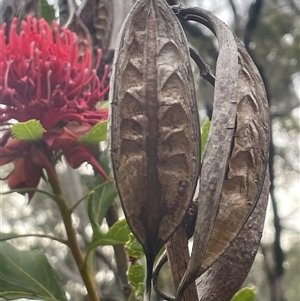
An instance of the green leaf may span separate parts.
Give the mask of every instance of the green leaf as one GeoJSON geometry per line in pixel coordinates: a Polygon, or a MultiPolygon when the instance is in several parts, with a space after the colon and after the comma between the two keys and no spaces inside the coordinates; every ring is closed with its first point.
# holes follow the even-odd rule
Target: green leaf
{"type": "Polygon", "coordinates": [[[125,247],[127,253],[129,257],[133,257],[138,259],[139,258],[143,256],[144,254],[143,248],[142,248],[141,244],[140,244],[132,233],[130,233],[129,236],[129,240],[126,242],[125,247]]]}
{"type": "Polygon", "coordinates": [[[32,119],[26,122],[20,122],[13,125],[11,129],[14,137],[19,140],[28,140],[26,141],[34,140],[38,140],[42,138],[44,132],[46,132],[46,131],[38,120],[34,119],[32,119]]]}
{"type": "MultiPolygon", "coordinates": [[[[88,203],[88,214],[93,228],[100,228],[104,218],[106,215],[109,208],[117,196],[117,191],[113,183],[106,181],[100,176],[94,177],[85,178],[89,180],[88,181],[87,185],[90,190],[94,190],[92,198],[89,198],[88,203]]],[[[110,174],[108,151],[106,150],[101,153],[100,157],[99,162],[107,174],[110,174]]]]}
{"type": "Polygon", "coordinates": [[[40,11],[40,17],[45,19],[50,25],[55,18],[55,11],[54,6],[49,4],[47,1],[48,0],[39,0],[40,7],[39,5],[40,11]]]}
{"type": "Polygon", "coordinates": [[[129,239],[129,235],[131,232],[131,231],[127,223],[126,219],[122,219],[113,224],[109,231],[105,236],[107,240],[110,239],[111,239],[114,244],[125,244],[129,239]]]}
{"type": "Polygon", "coordinates": [[[201,128],[201,157],[203,158],[204,153],[208,137],[210,129],[211,123],[211,121],[207,118],[204,122],[201,128]]]}
{"type": "Polygon", "coordinates": [[[123,219],[118,221],[114,224],[112,226],[107,233],[104,233],[99,231],[95,231],[93,237],[92,241],[89,245],[88,249],[88,253],[93,249],[98,246],[111,245],[117,245],[122,244],[124,245],[129,239],[129,235],[131,232],[128,225],[126,221],[126,219],[123,219]]]}
{"type": "Polygon", "coordinates": [[[91,208],[92,212],[90,216],[94,215],[93,220],[97,223],[100,227],[106,214],[109,208],[113,202],[117,195],[117,192],[113,183],[111,182],[105,182],[107,183],[100,188],[95,190],[95,191],[91,200],[89,200],[91,203],[91,208]]]}
{"type": "Polygon", "coordinates": [[[130,265],[128,272],[128,278],[129,282],[135,289],[135,293],[136,297],[142,296],[144,293],[144,287],[145,271],[144,267],[137,262],[134,262],[136,263],[130,265]]]}
{"type": "Polygon", "coordinates": [[[10,300],[21,298],[25,298],[33,300],[60,301],[67,301],[64,293],[60,285],[56,272],[49,263],[46,256],[42,252],[30,251],[19,251],[7,242],[0,242],[0,297],[10,300]]]}
{"type": "Polygon", "coordinates": [[[254,301],[255,299],[255,292],[254,288],[253,288],[245,287],[247,288],[243,288],[236,293],[231,300],[232,301],[254,301]]]}
{"type": "Polygon", "coordinates": [[[81,137],[80,142],[82,142],[84,144],[96,144],[102,141],[105,141],[107,137],[107,121],[102,121],[104,122],[100,122],[91,128],[91,130],[81,137]]]}
{"type": "Polygon", "coordinates": [[[93,230],[93,233],[100,232],[100,226],[97,221],[95,217],[93,205],[93,201],[95,192],[93,191],[92,191],[89,196],[87,203],[88,204],[87,209],[88,216],[91,223],[91,226],[93,230]]]}

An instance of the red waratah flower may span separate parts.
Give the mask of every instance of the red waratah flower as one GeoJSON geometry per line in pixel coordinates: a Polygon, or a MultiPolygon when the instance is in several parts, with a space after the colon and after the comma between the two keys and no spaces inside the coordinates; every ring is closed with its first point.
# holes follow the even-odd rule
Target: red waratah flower
{"type": "Polygon", "coordinates": [[[106,109],[96,109],[96,105],[101,101],[109,88],[104,86],[109,70],[106,66],[102,81],[98,79],[96,72],[101,60],[101,50],[98,54],[98,59],[95,69],[92,69],[92,58],[89,46],[85,41],[85,55],[79,55],[78,41],[76,34],[64,28],[59,28],[56,22],[52,23],[54,34],[47,22],[43,19],[39,20],[28,16],[26,21],[22,22],[20,34],[17,34],[17,19],[13,20],[7,43],[5,36],[6,23],[3,24],[0,33],[0,127],[4,132],[0,141],[0,166],[10,162],[14,162],[14,169],[8,177],[8,184],[12,188],[36,187],[45,169],[50,176],[55,174],[53,169],[54,159],[60,154],[64,154],[71,167],[76,168],[84,162],[92,164],[95,170],[106,177],[105,172],[87,147],[80,142],[79,138],[99,122],[107,119],[108,113],[106,109]],[[46,131],[40,141],[24,141],[14,138],[10,129],[13,121],[24,122],[33,119],[38,120],[46,131]]]}

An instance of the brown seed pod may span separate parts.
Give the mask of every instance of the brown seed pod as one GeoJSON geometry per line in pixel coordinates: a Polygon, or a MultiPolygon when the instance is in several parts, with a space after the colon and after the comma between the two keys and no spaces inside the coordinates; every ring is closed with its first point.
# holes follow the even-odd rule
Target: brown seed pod
{"type": "Polygon", "coordinates": [[[263,83],[261,78],[253,62],[245,49],[236,37],[238,52],[238,61],[239,65],[238,74],[238,98],[236,122],[232,152],[229,159],[227,175],[223,184],[222,193],[219,210],[209,242],[204,255],[199,274],[201,274],[211,266],[219,255],[226,249],[241,229],[255,207],[261,193],[267,167],[269,154],[269,116],[268,103],[263,83]]]}
{"type": "Polygon", "coordinates": [[[86,41],[88,41],[89,48],[90,47],[92,47],[92,38],[90,32],[76,12],[75,11],[69,19],[68,18],[69,22],[65,26],[76,33],[78,37],[79,53],[81,55],[85,55],[87,46],[86,41]]]}
{"type": "Polygon", "coordinates": [[[98,0],[97,7],[97,12],[94,17],[95,35],[94,47],[96,47],[102,49],[103,53],[107,52],[109,46],[113,28],[113,1],[111,0],[98,0]]]}
{"type": "Polygon", "coordinates": [[[144,248],[147,259],[147,288],[149,292],[153,264],[156,254],[178,227],[188,208],[194,193],[199,172],[200,158],[199,150],[200,132],[193,77],[186,38],[179,22],[165,0],[139,0],[134,6],[124,23],[120,34],[119,47],[116,52],[111,83],[110,100],[111,104],[110,125],[110,143],[113,172],[124,211],[132,231],[144,248]]]}
{"type": "Polygon", "coordinates": [[[241,230],[238,235],[226,250],[209,269],[200,276],[197,280],[197,289],[199,297],[199,301],[229,301],[240,288],[247,276],[257,253],[262,235],[264,223],[268,201],[270,184],[268,172],[267,171],[265,178],[265,183],[263,187],[262,192],[256,206],[251,215],[241,230]]]}
{"type": "Polygon", "coordinates": [[[269,153],[269,116],[268,103],[263,82],[255,66],[247,52],[228,27],[210,12],[198,8],[184,9],[185,18],[198,21],[209,27],[215,34],[218,40],[220,49],[217,64],[213,118],[212,116],[212,125],[203,160],[200,178],[199,205],[192,254],[187,270],[178,289],[176,300],[179,300],[185,288],[213,264],[226,249],[239,233],[255,207],[261,193],[266,171],[269,153]]]}
{"type": "Polygon", "coordinates": [[[77,13],[80,17],[85,25],[88,29],[92,37],[93,43],[93,52],[96,57],[99,47],[102,51],[105,58],[108,49],[113,28],[113,0],[83,0],[81,3],[77,13]]]}

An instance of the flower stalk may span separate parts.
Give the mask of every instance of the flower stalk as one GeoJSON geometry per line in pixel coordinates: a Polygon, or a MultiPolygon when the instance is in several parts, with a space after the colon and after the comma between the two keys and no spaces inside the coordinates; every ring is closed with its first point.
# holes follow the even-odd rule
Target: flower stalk
{"type": "Polygon", "coordinates": [[[72,215],[72,207],[68,206],[68,205],[64,197],[62,189],[59,181],[57,177],[54,177],[50,174],[48,177],[49,184],[51,185],[53,192],[55,196],[54,200],[58,207],[64,224],[67,236],[67,243],[70,249],[79,271],[83,281],[86,287],[90,301],[101,301],[98,295],[95,279],[92,274],[89,268],[84,259],[84,255],[81,250],[79,244],[76,231],[73,226],[72,215]]]}

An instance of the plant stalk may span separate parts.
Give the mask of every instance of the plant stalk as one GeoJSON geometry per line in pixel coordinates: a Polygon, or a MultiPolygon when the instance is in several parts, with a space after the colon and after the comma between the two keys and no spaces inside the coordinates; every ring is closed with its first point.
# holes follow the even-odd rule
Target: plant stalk
{"type": "Polygon", "coordinates": [[[90,301],[101,301],[98,295],[97,289],[94,277],[90,274],[93,274],[89,270],[88,266],[85,262],[83,254],[80,248],[79,243],[77,239],[77,235],[76,231],[73,226],[72,217],[72,208],[68,206],[63,194],[61,186],[57,176],[55,177],[52,175],[48,174],[48,179],[51,186],[55,195],[55,201],[58,207],[62,217],[63,222],[65,227],[68,240],[68,245],[70,249],[79,271],[87,290],[90,301]]]}
{"type": "MultiPolygon", "coordinates": [[[[188,242],[188,238],[185,230],[183,227],[179,227],[179,228],[169,240],[166,245],[166,249],[168,257],[168,260],[172,275],[174,285],[176,291],[182,278],[187,268],[189,257],[188,242]]],[[[194,282],[185,290],[181,300],[184,301],[199,301],[198,297],[195,282],[194,282]]]]}

